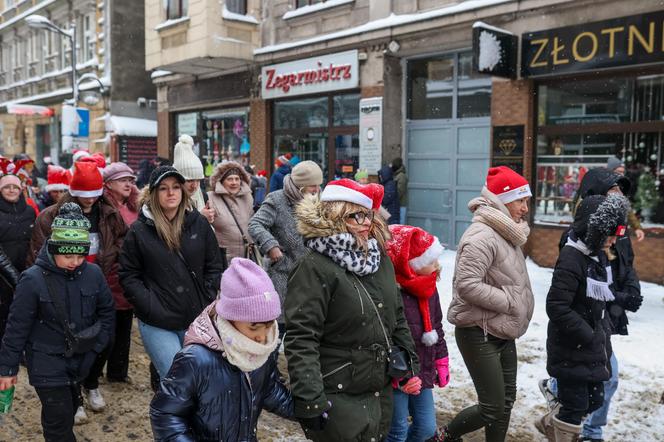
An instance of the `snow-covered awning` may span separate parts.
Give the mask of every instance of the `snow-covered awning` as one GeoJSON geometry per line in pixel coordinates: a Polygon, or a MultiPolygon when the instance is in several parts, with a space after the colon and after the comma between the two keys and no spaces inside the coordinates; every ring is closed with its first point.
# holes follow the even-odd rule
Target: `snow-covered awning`
{"type": "Polygon", "coordinates": [[[34,115],[45,116],[49,117],[54,115],[53,109],[48,107],[36,105],[20,104],[7,104],[7,113],[17,115],[34,115]]]}
{"type": "Polygon", "coordinates": [[[112,132],[114,135],[125,136],[157,137],[157,121],[138,118],[115,116],[109,115],[107,114],[104,119],[106,120],[106,128],[107,132],[112,132]]]}

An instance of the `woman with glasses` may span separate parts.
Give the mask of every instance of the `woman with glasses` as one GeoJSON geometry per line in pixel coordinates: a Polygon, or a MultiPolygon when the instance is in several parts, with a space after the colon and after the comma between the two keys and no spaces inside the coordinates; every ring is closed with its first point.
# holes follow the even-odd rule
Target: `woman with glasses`
{"type": "Polygon", "coordinates": [[[418,372],[417,359],[412,338],[405,318],[392,264],[385,252],[385,243],[390,235],[382,217],[373,215],[380,207],[384,189],[378,184],[361,185],[348,179],[329,182],[319,199],[305,199],[296,206],[297,225],[307,249],[290,277],[284,304],[284,314],[286,323],[285,348],[296,415],[307,437],[315,441],[383,440],[389,431],[392,412],[392,379],[388,374],[387,358],[391,346],[396,346],[405,361],[403,372],[395,382],[401,381],[403,392],[418,394],[421,381],[412,374],[418,372]]]}
{"type": "MultiPolygon", "coordinates": [[[[302,161],[296,165],[284,179],[284,188],[268,194],[263,203],[249,222],[248,229],[250,235],[259,247],[262,254],[270,259],[269,266],[267,272],[282,300],[282,305],[286,292],[288,277],[290,273],[296,265],[299,258],[304,255],[305,249],[302,237],[297,230],[295,215],[295,207],[305,197],[317,198],[323,179],[322,170],[314,161],[302,161]]],[[[284,333],[285,327],[282,315],[278,320],[280,334],[284,333]]]]}

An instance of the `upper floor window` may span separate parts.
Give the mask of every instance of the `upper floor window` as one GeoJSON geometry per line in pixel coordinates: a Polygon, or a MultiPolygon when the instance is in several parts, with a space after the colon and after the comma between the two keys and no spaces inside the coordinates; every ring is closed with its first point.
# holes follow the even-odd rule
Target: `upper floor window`
{"type": "Polygon", "coordinates": [[[80,45],[80,51],[81,61],[86,61],[92,59],[95,55],[96,41],[95,28],[93,25],[93,14],[89,14],[82,17],[82,31],[80,35],[81,40],[80,45]]]}
{"type": "Polygon", "coordinates": [[[296,0],[296,8],[312,5],[325,2],[325,0],[296,0]]]}
{"type": "Polygon", "coordinates": [[[247,0],[226,0],[225,5],[228,11],[239,14],[246,15],[247,13],[247,0]]]}
{"type": "Polygon", "coordinates": [[[175,19],[187,16],[188,0],[166,0],[166,19],[175,19]]]}

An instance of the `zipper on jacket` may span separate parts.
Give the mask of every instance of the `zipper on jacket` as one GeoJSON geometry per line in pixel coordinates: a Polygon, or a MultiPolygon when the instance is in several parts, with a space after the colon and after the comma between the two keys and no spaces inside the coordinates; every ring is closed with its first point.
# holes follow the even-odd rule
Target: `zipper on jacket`
{"type": "Polygon", "coordinates": [[[361,307],[361,312],[363,316],[364,314],[364,307],[362,297],[360,291],[355,282],[353,282],[353,285],[357,292],[361,307]]]}
{"type": "Polygon", "coordinates": [[[488,323],[487,316],[486,312],[483,312],[482,317],[482,321],[484,337],[484,342],[488,342],[488,332],[487,327],[488,329],[488,323]]]}
{"type": "Polygon", "coordinates": [[[251,380],[249,373],[245,372],[244,374],[247,380],[250,392],[250,398],[251,400],[249,406],[249,419],[247,429],[248,427],[248,437],[257,435],[253,431],[254,429],[253,422],[253,405],[255,400],[251,380]]]}
{"type": "Polygon", "coordinates": [[[352,365],[352,362],[348,362],[334,369],[327,373],[322,375],[322,379],[324,379],[334,374],[351,365],[352,365]]]}

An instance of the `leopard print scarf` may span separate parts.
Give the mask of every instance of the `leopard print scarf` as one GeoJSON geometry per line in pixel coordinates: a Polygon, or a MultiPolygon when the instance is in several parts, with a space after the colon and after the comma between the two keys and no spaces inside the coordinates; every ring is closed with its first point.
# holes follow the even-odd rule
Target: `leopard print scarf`
{"type": "Polygon", "coordinates": [[[349,233],[342,233],[324,237],[318,237],[307,240],[306,246],[330,258],[337,264],[343,268],[359,276],[364,276],[372,274],[376,272],[380,265],[381,255],[377,240],[372,238],[367,241],[368,251],[364,251],[357,245],[354,237],[349,233]]]}

